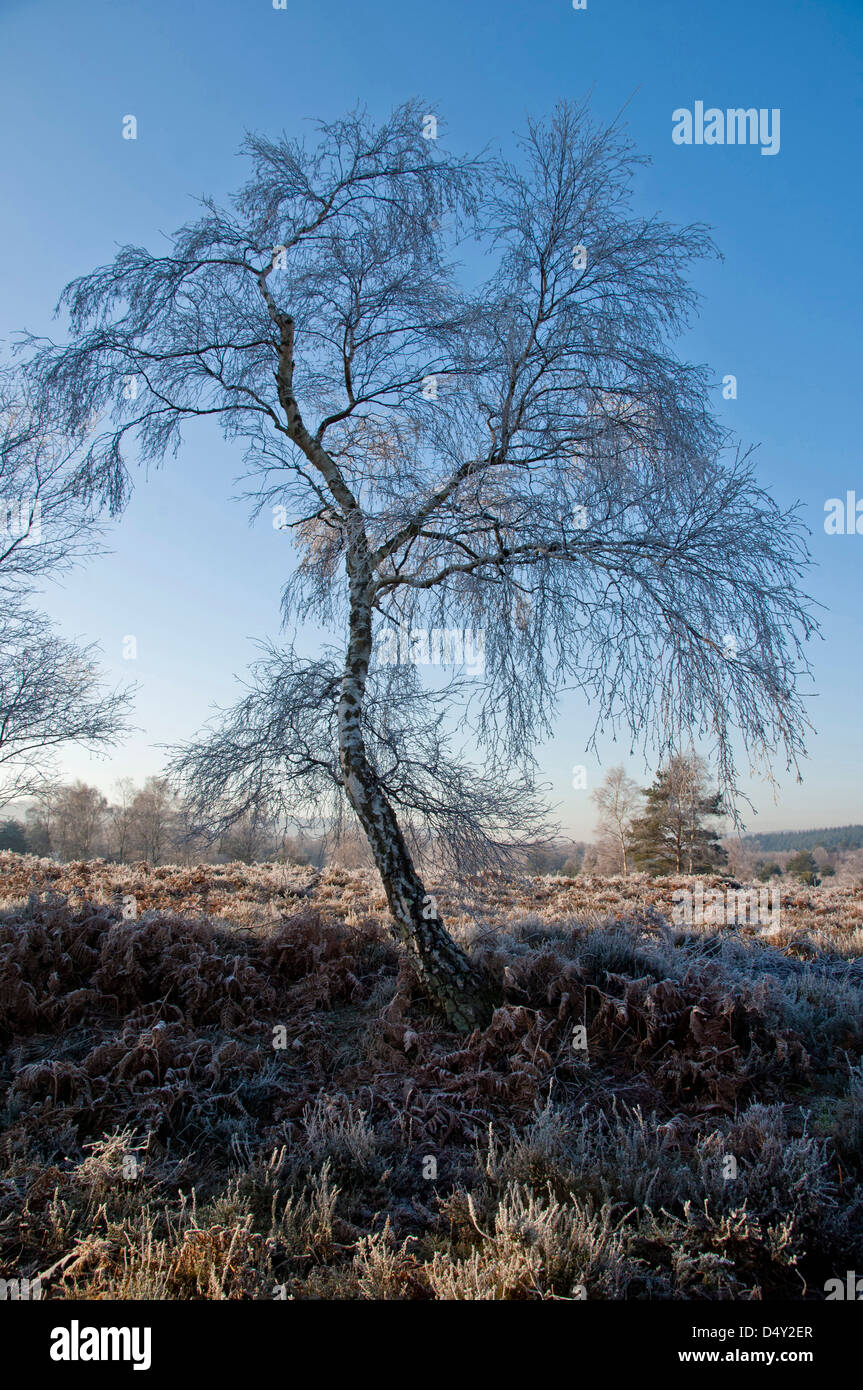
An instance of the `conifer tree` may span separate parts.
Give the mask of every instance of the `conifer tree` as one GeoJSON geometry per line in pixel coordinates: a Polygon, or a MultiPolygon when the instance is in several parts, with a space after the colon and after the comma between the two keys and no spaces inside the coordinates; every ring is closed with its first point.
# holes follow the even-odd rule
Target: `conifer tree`
{"type": "Polygon", "coordinates": [[[714,825],[706,823],[725,814],[720,793],[711,787],[707,765],[702,758],[692,755],[675,755],[660,769],[652,786],[645,790],[645,811],[633,824],[632,860],[640,868],[652,874],[690,874],[715,871],[727,863],[727,855],[719,841],[714,825]]]}
{"type": "Polygon", "coordinates": [[[820,881],[817,861],[813,853],[809,850],[801,850],[789,858],[786,865],[786,871],[806,885],[817,885],[820,881]]]}

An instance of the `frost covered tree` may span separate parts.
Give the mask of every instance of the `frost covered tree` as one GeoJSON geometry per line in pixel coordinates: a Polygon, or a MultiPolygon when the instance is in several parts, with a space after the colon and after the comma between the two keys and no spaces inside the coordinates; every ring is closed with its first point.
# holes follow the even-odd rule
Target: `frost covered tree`
{"type": "Polygon", "coordinates": [[[124,728],[130,692],[107,689],[102,682],[94,646],[64,639],[34,602],[36,586],[63,573],[93,549],[97,525],[79,466],[86,451],[87,428],[70,434],[58,428],[52,410],[29,388],[22,374],[6,366],[0,367],[0,806],[49,786],[55,753],[68,743],[94,748],[115,743],[124,728]]]}
{"type": "Polygon", "coordinates": [[[709,770],[704,759],[691,752],[672,756],[658,772],[653,784],[645,790],[645,805],[642,814],[633,820],[631,828],[631,857],[639,867],[653,874],[688,874],[714,872],[725,865],[728,855],[720,842],[714,822],[722,817],[725,810],[720,792],[710,785],[709,770]]]}
{"type": "Polygon", "coordinates": [[[633,825],[642,800],[642,793],[636,782],[628,776],[622,764],[610,769],[600,786],[593,791],[592,798],[599,813],[596,850],[603,860],[613,866],[613,871],[627,875],[631,866],[630,862],[632,845],[633,825]]]}
{"type": "Polygon", "coordinates": [[[162,253],[132,245],[64,290],[68,342],[31,341],[33,375],[64,428],[76,428],[97,409],[112,417],[87,454],[87,483],[116,509],[129,491],[128,454],[149,462],[177,452],[195,419],[216,417],[245,458],[248,496],[292,535],[295,562],[284,589],[284,618],[320,624],[329,638],[312,660],[275,644],[255,667],[243,699],[175,757],[173,772],[213,829],[256,808],[307,817],[346,807],[370,842],[398,935],[413,950],[424,985],[458,1029],[483,1022],[494,1000],[487,980],[447,931],[417,867],[424,843],[462,870],[498,862],[541,831],[544,812],[534,784],[533,745],[551,733],[560,690],[575,685],[593,700],[598,718],[668,747],[692,728],[712,736],[722,779],[733,783],[735,735],[752,753],[799,755],[803,722],[796,687],[811,619],[796,584],[806,553],[795,513],[784,514],[756,483],[750,458],[734,451],[712,414],[708,372],[677,357],[672,344],[696,303],[686,275],[692,262],[714,250],[703,226],[678,227],[632,210],[632,177],[637,160],[622,128],[598,126],[584,107],[561,106],[549,121],[531,123],[512,157],[461,158],[447,154],[425,107],[412,101],[379,124],[360,111],[318,127],[316,140],[246,138],[251,175],[227,207],[208,200],[162,253]],[[424,682],[418,665],[435,642],[462,656],[448,685],[424,682]]]}

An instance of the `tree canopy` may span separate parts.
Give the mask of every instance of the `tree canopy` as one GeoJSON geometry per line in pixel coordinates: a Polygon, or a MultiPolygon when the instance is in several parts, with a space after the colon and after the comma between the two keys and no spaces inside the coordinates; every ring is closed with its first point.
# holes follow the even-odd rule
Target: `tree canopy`
{"type": "Polygon", "coordinates": [[[608,724],[655,743],[663,757],[698,736],[711,742],[723,794],[734,792],[736,749],[794,764],[803,749],[803,644],[815,625],[797,583],[808,557],[796,509],[783,511],[757,483],[751,457],[735,448],[711,411],[709,372],[678,357],[672,344],[695,308],[690,268],[715,250],[704,226],[677,226],[632,210],[632,180],[639,160],[620,125],[598,126],[585,106],[561,104],[549,120],[530,122],[514,156],[454,157],[429,132],[422,103],[408,102],[379,124],[362,111],[319,125],[316,144],[250,135],[243,144],[251,175],[226,207],[207,199],[161,255],[133,245],[65,289],[69,342],[29,340],[31,375],[62,430],[81,431],[97,411],[106,417],[79,471],[88,495],[118,510],[129,492],[128,456],[155,462],[179,451],[186,426],[214,415],[242,453],[252,510],[281,506],[297,558],[282,595],[285,621],[315,621],[342,637],[310,661],[283,644],[270,647],[241,703],[178,755],[173,769],[213,831],[274,802],[300,817],[324,803],[344,805],[369,837],[400,937],[414,948],[427,983],[455,1021],[479,1017],[458,1004],[480,985],[442,928],[411,857],[430,836],[460,871],[491,862],[542,831],[544,811],[535,789],[534,744],[552,733],[561,692],[577,687],[594,703],[597,731],[608,724]],[[482,632],[482,673],[458,671],[445,692],[425,687],[412,657],[389,659],[391,633],[482,632]],[[472,767],[453,733],[457,703],[484,764],[472,767]]]}

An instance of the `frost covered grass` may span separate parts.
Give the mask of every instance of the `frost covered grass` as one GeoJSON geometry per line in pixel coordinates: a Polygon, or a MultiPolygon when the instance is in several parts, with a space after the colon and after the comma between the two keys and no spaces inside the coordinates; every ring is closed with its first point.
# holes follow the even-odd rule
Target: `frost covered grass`
{"type": "Polygon", "coordinates": [[[822,1298],[826,1281],[863,1260],[863,972],[859,969],[863,891],[808,887],[783,896],[781,932],[671,925],[671,896],[685,879],[484,879],[460,886],[430,884],[447,924],[499,983],[502,1003],[488,1029],[465,1040],[429,1013],[410,966],[390,943],[381,886],[370,872],[236,865],[189,868],[70,864],[0,853],[0,1025],[4,1114],[0,1176],[0,1276],[40,1278],[48,1298],[262,1299],[822,1298]]]}

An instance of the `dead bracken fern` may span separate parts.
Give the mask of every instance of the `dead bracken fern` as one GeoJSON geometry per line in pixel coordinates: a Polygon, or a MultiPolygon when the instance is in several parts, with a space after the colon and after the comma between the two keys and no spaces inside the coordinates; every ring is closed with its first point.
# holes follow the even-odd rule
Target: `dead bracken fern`
{"type": "Polygon", "coordinates": [[[173,869],[86,863],[66,865],[5,853],[0,855],[0,1023],[4,1112],[0,1185],[0,1275],[42,1278],[46,1298],[353,1299],[789,1298],[819,1296],[826,1277],[863,1259],[863,978],[859,969],[863,894],[813,888],[791,895],[780,933],[767,938],[755,928],[671,927],[670,896],[681,880],[483,880],[453,888],[431,885],[449,923],[498,983],[501,1004],[486,1030],[461,1038],[428,1012],[411,966],[391,945],[381,887],[369,872],[232,865],[173,869]]]}

